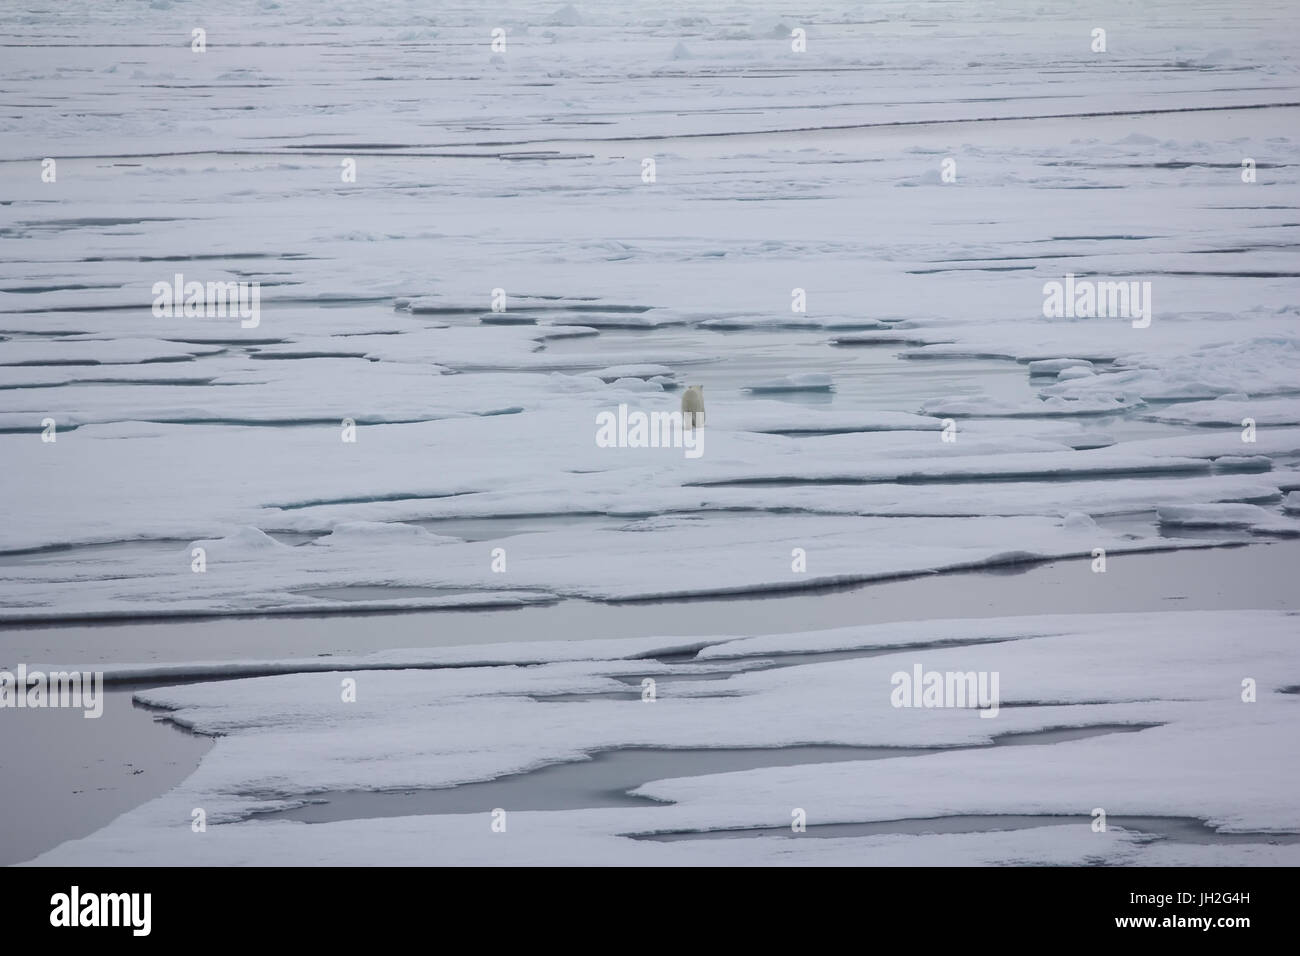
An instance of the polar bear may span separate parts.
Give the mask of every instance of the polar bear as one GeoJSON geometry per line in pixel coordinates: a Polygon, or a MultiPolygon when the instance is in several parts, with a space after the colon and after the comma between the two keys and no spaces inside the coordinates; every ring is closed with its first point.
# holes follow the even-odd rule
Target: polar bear
{"type": "Polygon", "coordinates": [[[682,396],[681,407],[683,422],[683,427],[688,429],[697,426],[703,426],[705,422],[705,412],[702,394],[703,386],[697,385],[688,386],[682,396]]]}

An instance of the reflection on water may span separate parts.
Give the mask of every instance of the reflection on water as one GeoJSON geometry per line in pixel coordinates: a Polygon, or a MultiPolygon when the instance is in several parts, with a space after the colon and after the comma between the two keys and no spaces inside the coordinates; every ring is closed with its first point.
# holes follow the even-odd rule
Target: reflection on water
{"type": "Polygon", "coordinates": [[[744,635],[796,632],[854,625],[936,618],[978,618],[1049,613],[1247,608],[1282,609],[1294,606],[1294,569],[1300,561],[1300,541],[1282,540],[1239,547],[1109,555],[1107,574],[1091,573],[1091,556],[1037,564],[1007,565],[1008,575],[985,570],[915,577],[802,592],[613,604],[576,600],[506,609],[416,611],[400,613],[144,621],[121,624],[4,628],[4,657],[11,661],[52,661],[86,667],[96,664],[274,659],[369,653],[391,648],[412,648],[516,642],[661,636],[744,635]]]}
{"type": "Polygon", "coordinates": [[[66,840],[89,835],[123,813],[169,790],[190,774],[213,744],[212,739],[194,735],[157,720],[152,711],[132,704],[132,691],[106,689],[102,717],[86,720],[78,709],[5,710],[2,719],[6,730],[0,737],[0,808],[0,866],[23,861],[66,840]]]}

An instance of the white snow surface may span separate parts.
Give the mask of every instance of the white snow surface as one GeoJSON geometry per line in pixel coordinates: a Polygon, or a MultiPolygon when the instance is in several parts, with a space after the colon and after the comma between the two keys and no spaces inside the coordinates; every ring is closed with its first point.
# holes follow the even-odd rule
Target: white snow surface
{"type": "Polygon", "coordinates": [[[1265,834],[1299,832],[1296,717],[1300,634],[1293,612],[1234,611],[1051,616],[905,623],[737,639],[703,638],[699,662],[734,664],[732,671],[632,657],[683,649],[683,639],[486,648],[398,653],[332,662],[338,670],[162,687],[135,695],[187,728],[220,735],[196,772],[175,790],[37,859],[40,864],[234,864],[269,859],[298,863],[829,863],[1288,863],[1300,861],[1300,845],[1156,843],[1127,831],[1092,832],[1092,811],[1100,806],[1112,817],[1175,817],[1202,820],[1212,832],[1265,834]],[[811,744],[928,749],[832,763],[811,762],[642,782],[635,792],[659,803],[537,811],[507,806],[507,833],[491,833],[491,798],[480,810],[310,824],[250,817],[334,792],[437,788],[521,773],[619,748],[778,748],[811,744]],[[893,676],[919,666],[927,671],[996,672],[1001,707],[991,720],[972,708],[911,708],[892,705],[893,676]],[[1005,833],[816,838],[816,824],[919,820],[990,814],[1036,815],[1041,825],[1005,833]],[[629,834],[754,828],[774,835],[734,840],[661,843],[630,839],[629,834]],[[1067,727],[1112,729],[1083,739],[995,747],[996,737],[1067,727]],[[794,807],[807,811],[810,833],[783,841],[794,807]],[[210,829],[198,839],[189,831],[192,807],[206,809],[210,829]],[[647,703],[635,691],[643,675],[657,678],[657,700],[647,703]],[[341,701],[342,676],[356,681],[356,701],[341,701]],[[1246,678],[1255,681],[1255,701],[1242,699],[1246,678]],[[396,664],[407,670],[350,669],[396,664]],[[708,679],[673,680],[692,670],[708,679]]]}
{"type": "MultiPolygon", "coordinates": [[[[1051,559],[1245,542],[1300,533],[1300,300],[1295,251],[1300,179],[1294,4],[1211,0],[872,3],[799,12],[768,3],[518,0],[490,9],[469,0],[236,0],[204,16],[208,51],[192,51],[193,4],[124,0],[5,16],[0,136],[0,622],[13,625],[194,615],[312,614],[759,594],[1051,559]],[[705,387],[709,417],[694,458],[680,444],[597,446],[600,413],[674,412],[686,384],[705,387]],[[154,284],[259,282],[258,320],[154,315],[154,284]],[[1044,289],[1067,279],[1148,284],[1149,325],[1126,315],[1048,317],[1044,289]],[[1094,25],[1107,25],[1109,52],[1091,52],[1094,25]]],[[[604,639],[385,652],[358,658],[122,662],[105,668],[119,682],[223,678],[139,692],[183,726],[222,736],[181,786],[37,861],[62,864],[640,863],[1297,865],[1300,843],[1265,844],[1259,833],[1297,833],[1297,616],[1248,610],[915,622],[746,638],[604,639]],[[634,782],[646,805],[511,808],[508,834],[494,834],[483,810],[310,823],[250,817],[334,791],[445,788],[635,748],[775,748],[819,744],[937,750],[634,782]],[[999,714],[890,706],[890,675],[912,667],[1001,674],[999,714]],[[989,832],[816,837],[816,825],[984,815],[1035,815],[1041,825],[989,832]],[[1091,830],[1094,807],[1116,817],[1186,817],[1249,842],[1159,840],[1139,826],[1091,830]],[[629,833],[773,828],[744,838],[655,842],[629,833]],[[998,737],[1085,726],[1109,732],[1071,740],[998,737]],[[806,809],[812,835],[788,836],[792,808],[806,809]],[[209,811],[208,834],[189,831],[193,807],[209,811]],[[343,677],[358,680],[357,703],[340,702],[343,677]],[[639,700],[642,678],[659,681],[654,704],[639,700]]]]}
{"type": "Polygon", "coordinates": [[[1087,4],[1089,16],[1110,23],[1111,51],[1095,55],[1075,5],[1048,1],[1030,14],[930,2],[791,14],[761,4],[569,5],[523,0],[492,16],[472,3],[239,3],[206,19],[208,52],[192,52],[187,8],[133,0],[55,23],[37,10],[13,19],[1,75],[16,104],[0,121],[0,458],[0,493],[11,507],[0,527],[0,615],[9,618],[338,607],[347,602],[299,589],[304,576],[323,573],[329,584],[424,586],[444,594],[371,596],[375,608],[519,599],[529,591],[599,597],[763,590],[1071,550],[1045,529],[1068,511],[1143,515],[1133,546],[1196,543],[1156,520],[1158,508],[1251,503],[1263,509],[1242,534],[1287,527],[1280,501],[1300,461],[1295,392],[1300,355],[1292,234],[1300,192],[1288,95],[1298,67],[1279,1],[1226,21],[1219,3],[1087,4]],[[710,419],[701,450],[595,446],[597,413],[674,411],[679,383],[705,385],[710,419]],[[1151,320],[1044,317],[1044,285],[1065,278],[1150,282],[1151,320]],[[175,279],[260,282],[260,319],[155,317],[152,288],[175,279]],[[352,522],[422,522],[433,537],[333,538],[334,571],[299,536],[228,560],[232,534],[321,535],[352,522]],[[908,518],[870,524],[871,544],[787,526],[789,513],[908,518]],[[521,533],[466,546],[439,521],[515,517],[521,533]],[[189,547],[214,542],[206,578],[151,589],[140,582],[189,567],[189,547]],[[826,549],[800,578],[771,569],[808,543],[826,549]],[[491,579],[479,574],[495,546],[521,558],[491,579]],[[653,540],[656,553],[635,572],[618,558],[653,540]],[[712,581],[680,571],[695,555],[722,570],[712,581]],[[952,517],[950,547],[922,523],[952,517]],[[567,570],[538,573],[532,556],[568,560],[567,570]],[[966,518],[1033,516],[1048,522],[970,523],[966,518]],[[556,539],[562,515],[588,521],[556,539]],[[807,52],[791,49],[793,27],[807,31],[807,52]],[[42,159],[59,163],[55,182],[41,181],[42,159]],[[1256,182],[1242,182],[1242,157],[1256,162],[1256,182]],[[1259,482],[1209,481],[1237,471],[1259,482]]]}

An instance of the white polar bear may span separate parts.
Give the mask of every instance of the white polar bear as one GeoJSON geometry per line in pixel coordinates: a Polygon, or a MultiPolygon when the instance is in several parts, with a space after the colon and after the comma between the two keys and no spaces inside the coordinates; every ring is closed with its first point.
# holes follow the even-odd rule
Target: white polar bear
{"type": "Polygon", "coordinates": [[[682,395],[681,408],[684,428],[691,428],[695,426],[703,426],[705,422],[705,412],[702,392],[703,386],[694,385],[688,387],[682,395]]]}

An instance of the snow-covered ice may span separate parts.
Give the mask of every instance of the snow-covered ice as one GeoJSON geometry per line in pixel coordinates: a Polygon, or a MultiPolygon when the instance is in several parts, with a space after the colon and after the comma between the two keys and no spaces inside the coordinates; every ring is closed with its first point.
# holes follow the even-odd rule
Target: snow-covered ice
{"type": "MultiPolygon", "coordinates": [[[[719,853],[737,862],[818,861],[831,850],[820,841],[659,842],[629,839],[642,834],[789,827],[791,807],[805,808],[812,833],[820,825],[1006,814],[1042,817],[1015,840],[978,840],[984,862],[1241,863],[1264,851],[1269,834],[1300,831],[1292,787],[1297,757],[1293,690],[1300,680],[1293,613],[1236,611],[1033,617],[925,622],[735,639],[703,639],[694,663],[659,662],[653,655],[682,652],[682,640],[550,646],[483,647],[473,654],[390,654],[354,663],[408,669],[336,670],[167,687],[136,694],[181,725],[220,737],[196,773],[174,791],[37,860],[45,864],[229,864],[261,859],[338,860],[334,847],[351,842],[354,863],[472,862],[546,863],[561,833],[578,860],[626,863],[700,863],[719,853]],[[772,767],[643,782],[644,807],[540,810],[507,806],[513,838],[490,850],[492,803],[472,812],[307,824],[254,817],[338,793],[370,790],[378,807],[385,791],[463,785],[628,748],[773,748],[772,767]],[[919,665],[928,670],[997,672],[1001,708],[990,721],[974,707],[915,709],[893,705],[893,675],[919,665]],[[1127,832],[1092,832],[1095,807],[1114,817],[1190,818],[1225,834],[1256,834],[1251,848],[1152,843],[1127,832]],[[780,748],[809,745],[897,748],[899,756],[779,766],[780,748]],[[998,747],[996,740],[1060,728],[1098,728],[1099,734],[1063,742],[998,747]],[[198,805],[218,824],[202,841],[191,840],[189,813],[198,805]],[[620,697],[648,676],[658,680],[657,700],[620,697]],[[341,676],[356,681],[356,702],[341,702],[341,676]],[[1242,680],[1256,680],[1256,701],[1243,702],[1242,680]],[[692,670],[725,661],[730,669],[692,670]]],[[[842,852],[878,862],[952,863],[951,836],[925,836],[923,826],[879,859],[872,839],[845,844],[842,852]]],[[[1295,865],[1300,844],[1269,846],[1266,859],[1295,865]]]]}
{"type": "MultiPolygon", "coordinates": [[[[18,10],[5,20],[0,162],[0,623],[7,627],[105,620],[404,611],[781,594],[968,569],[1279,540],[1300,532],[1300,303],[1295,262],[1299,183],[1294,12],[1281,0],[1229,11],[1215,0],[1036,4],[1033,11],[923,0],[804,11],[754,4],[518,1],[491,12],[472,2],[240,2],[205,16],[206,52],[192,50],[193,5],[131,1],[78,11],[18,10]],[[667,422],[687,384],[706,387],[709,419],[698,458],[673,445],[599,447],[596,416],[622,408],[667,422]],[[155,312],[156,283],[259,283],[258,320],[155,312]],[[1149,316],[1045,309],[1047,288],[1068,281],[1139,284],[1149,316]],[[1090,50],[1093,21],[1107,24],[1109,52],[1090,50]]],[[[186,784],[41,862],[551,862],[560,838],[570,862],[1297,863],[1295,843],[1153,840],[1141,819],[1184,818],[1227,831],[1300,832],[1295,806],[1296,616],[1276,611],[1176,612],[916,623],[762,637],[524,643],[293,663],[278,653],[197,670],[230,679],[139,691],[184,726],[224,735],[186,784]],[[636,748],[784,748],[804,745],[926,749],[926,753],[636,780],[647,805],[512,811],[511,840],[494,842],[480,814],[432,814],[312,823],[248,816],[326,792],[445,787],[636,748]],[[994,721],[963,711],[890,708],[887,676],[911,661],[1002,674],[1005,706],[994,721]],[[791,806],[819,825],[1012,815],[1039,823],[991,831],[654,840],[647,833],[788,827],[791,806]],[[199,851],[187,839],[190,807],[203,805],[217,823],[199,851]],[[996,739],[1065,727],[1097,734],[1038,744],[996,739]],[[1097,805],[1134,824],[1093,834],[1087,816],[1097,805]],[[340,706],[337,669],[359,677],[358,703],[340,706]],[[653,706],[636,698],[643,677],[661,682],[653,706]]],[[[198,672],[179,661],[117,661],[108,674],[157,685],[198,672]]]]}

